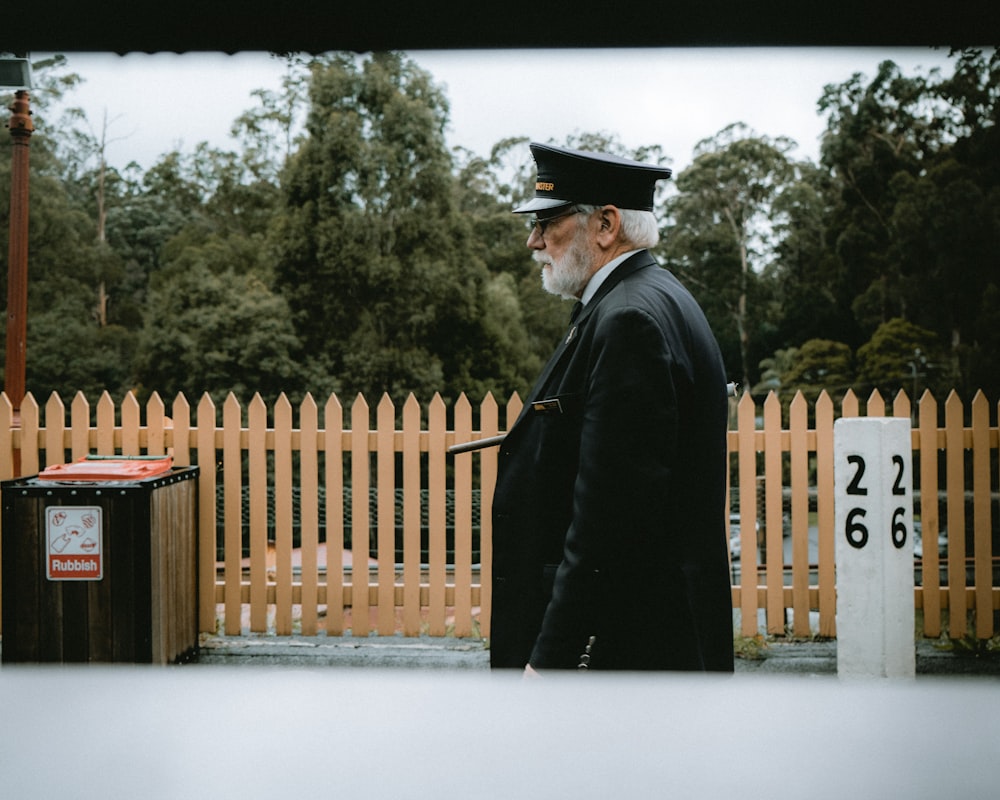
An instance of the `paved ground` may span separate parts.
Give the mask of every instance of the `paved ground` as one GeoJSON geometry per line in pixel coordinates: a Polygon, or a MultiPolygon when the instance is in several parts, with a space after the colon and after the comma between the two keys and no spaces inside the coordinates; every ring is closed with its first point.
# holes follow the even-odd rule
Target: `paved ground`
{"type": "MultiPolygon", "coordinates": [[[[202,635],[200,651],[186,666],[276,667],[332,667],[389,669],[485,671],[489,669],[489,651],[483,640],[425,636],[410,638],[399,636],[357,638],[349,637],[279,637],[271,635],[217,636],[202,635]]],[[[837,674],[837,641],[770,641],[751,657],[735,659],[736,674],[775,674],[817,676],[837,674]]],[[[916,676],[965,676],[1000,677],[1000,653],[994,650],[984,656],[960,655],[935,641],[919,640],[916,644],[916,676]]]]}
{"type": "MultiPolygon", "coordinates": [[[[305,637],[244,636],[240,637],[204,637],[195,663],[201,665],[396,668],[427,670],[488,670],[488,652],[482,640],[427,637],[412,638],[394,637],[305,637]]],[[[836,641],[822,642],[770,642],[762,648],[758,658],[736,660],[736,672],[742,674],[837,675],[836,641]]],[[[940,648],[936,642],[918,641],[916,649],[916,671],[918,676],[965,675],[1000,676],[1000,652],[984,657],[960,656],[940,648]]]]}

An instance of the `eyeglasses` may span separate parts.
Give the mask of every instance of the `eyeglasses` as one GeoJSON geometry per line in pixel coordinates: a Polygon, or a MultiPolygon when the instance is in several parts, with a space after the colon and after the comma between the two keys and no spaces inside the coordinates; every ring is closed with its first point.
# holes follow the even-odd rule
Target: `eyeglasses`
{"type": "Polygon", "coordinates": [[[536,230],[541,237],[543,237],[548,226],[555,221],[570,216],[581,213],[581,210],[576,208],[558,215],[553,216],[542,219],[535,217],[530,218],[529,223],[529,232],[536,230]]]}

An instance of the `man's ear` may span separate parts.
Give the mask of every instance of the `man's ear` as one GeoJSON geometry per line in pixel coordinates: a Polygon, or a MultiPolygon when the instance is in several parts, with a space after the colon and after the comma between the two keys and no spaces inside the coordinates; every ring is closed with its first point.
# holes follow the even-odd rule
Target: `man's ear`
{"type": "Polygon", "coordinates": [[[602,247],[607,249],[615,246],[618,241],[621,230],[621,215],[619,209],[611,204],[598,209],[598,227],[597,238],[598,242],[602,247]]]}

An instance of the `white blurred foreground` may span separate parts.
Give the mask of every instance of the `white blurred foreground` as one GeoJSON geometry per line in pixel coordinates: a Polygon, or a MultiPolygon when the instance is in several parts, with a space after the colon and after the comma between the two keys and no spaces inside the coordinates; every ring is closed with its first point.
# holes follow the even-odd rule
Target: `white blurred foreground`
{"type": "Polygon", "coordinates": [[[5,667],[0,682],[0,706],[5,710],[0,740],[4,796],[96,798],[260,797],[509,798],[723,798],[765,795],[770,798],[933,797],[996,797],[995,759],[1000,738],[1000,683],[962,678],[847,682],[834,678],[724,676],[560,674],[529,683],[514,675],[322,669],[252,669],[122,667],[5,667]]]}

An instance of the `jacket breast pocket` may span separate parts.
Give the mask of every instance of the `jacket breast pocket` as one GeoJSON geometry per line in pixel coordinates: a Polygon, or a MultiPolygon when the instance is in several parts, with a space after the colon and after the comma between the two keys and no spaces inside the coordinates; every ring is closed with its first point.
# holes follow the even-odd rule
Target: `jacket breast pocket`
{"type": "Polygon", "coordinates": [[[530,419],[529,428],[531,432],[528,438],[534,451],[534,457],[539,467],[556,468],[562,472],[575,464],[575,455],[579,447],[579,436],[582,419],[582,396],[578,394],[562,394],[564,395],[545,396],[531,402],[529,408],[530,419]]]}
{"type": "Polygon", "coordinates": [[[541,397],[531,402],[530,406],[532,413],[540,417],[557,419],[561,418],[570,419],[578,419],[582,413],[583,397],[582,393],[570,393],[541,397]]]}

